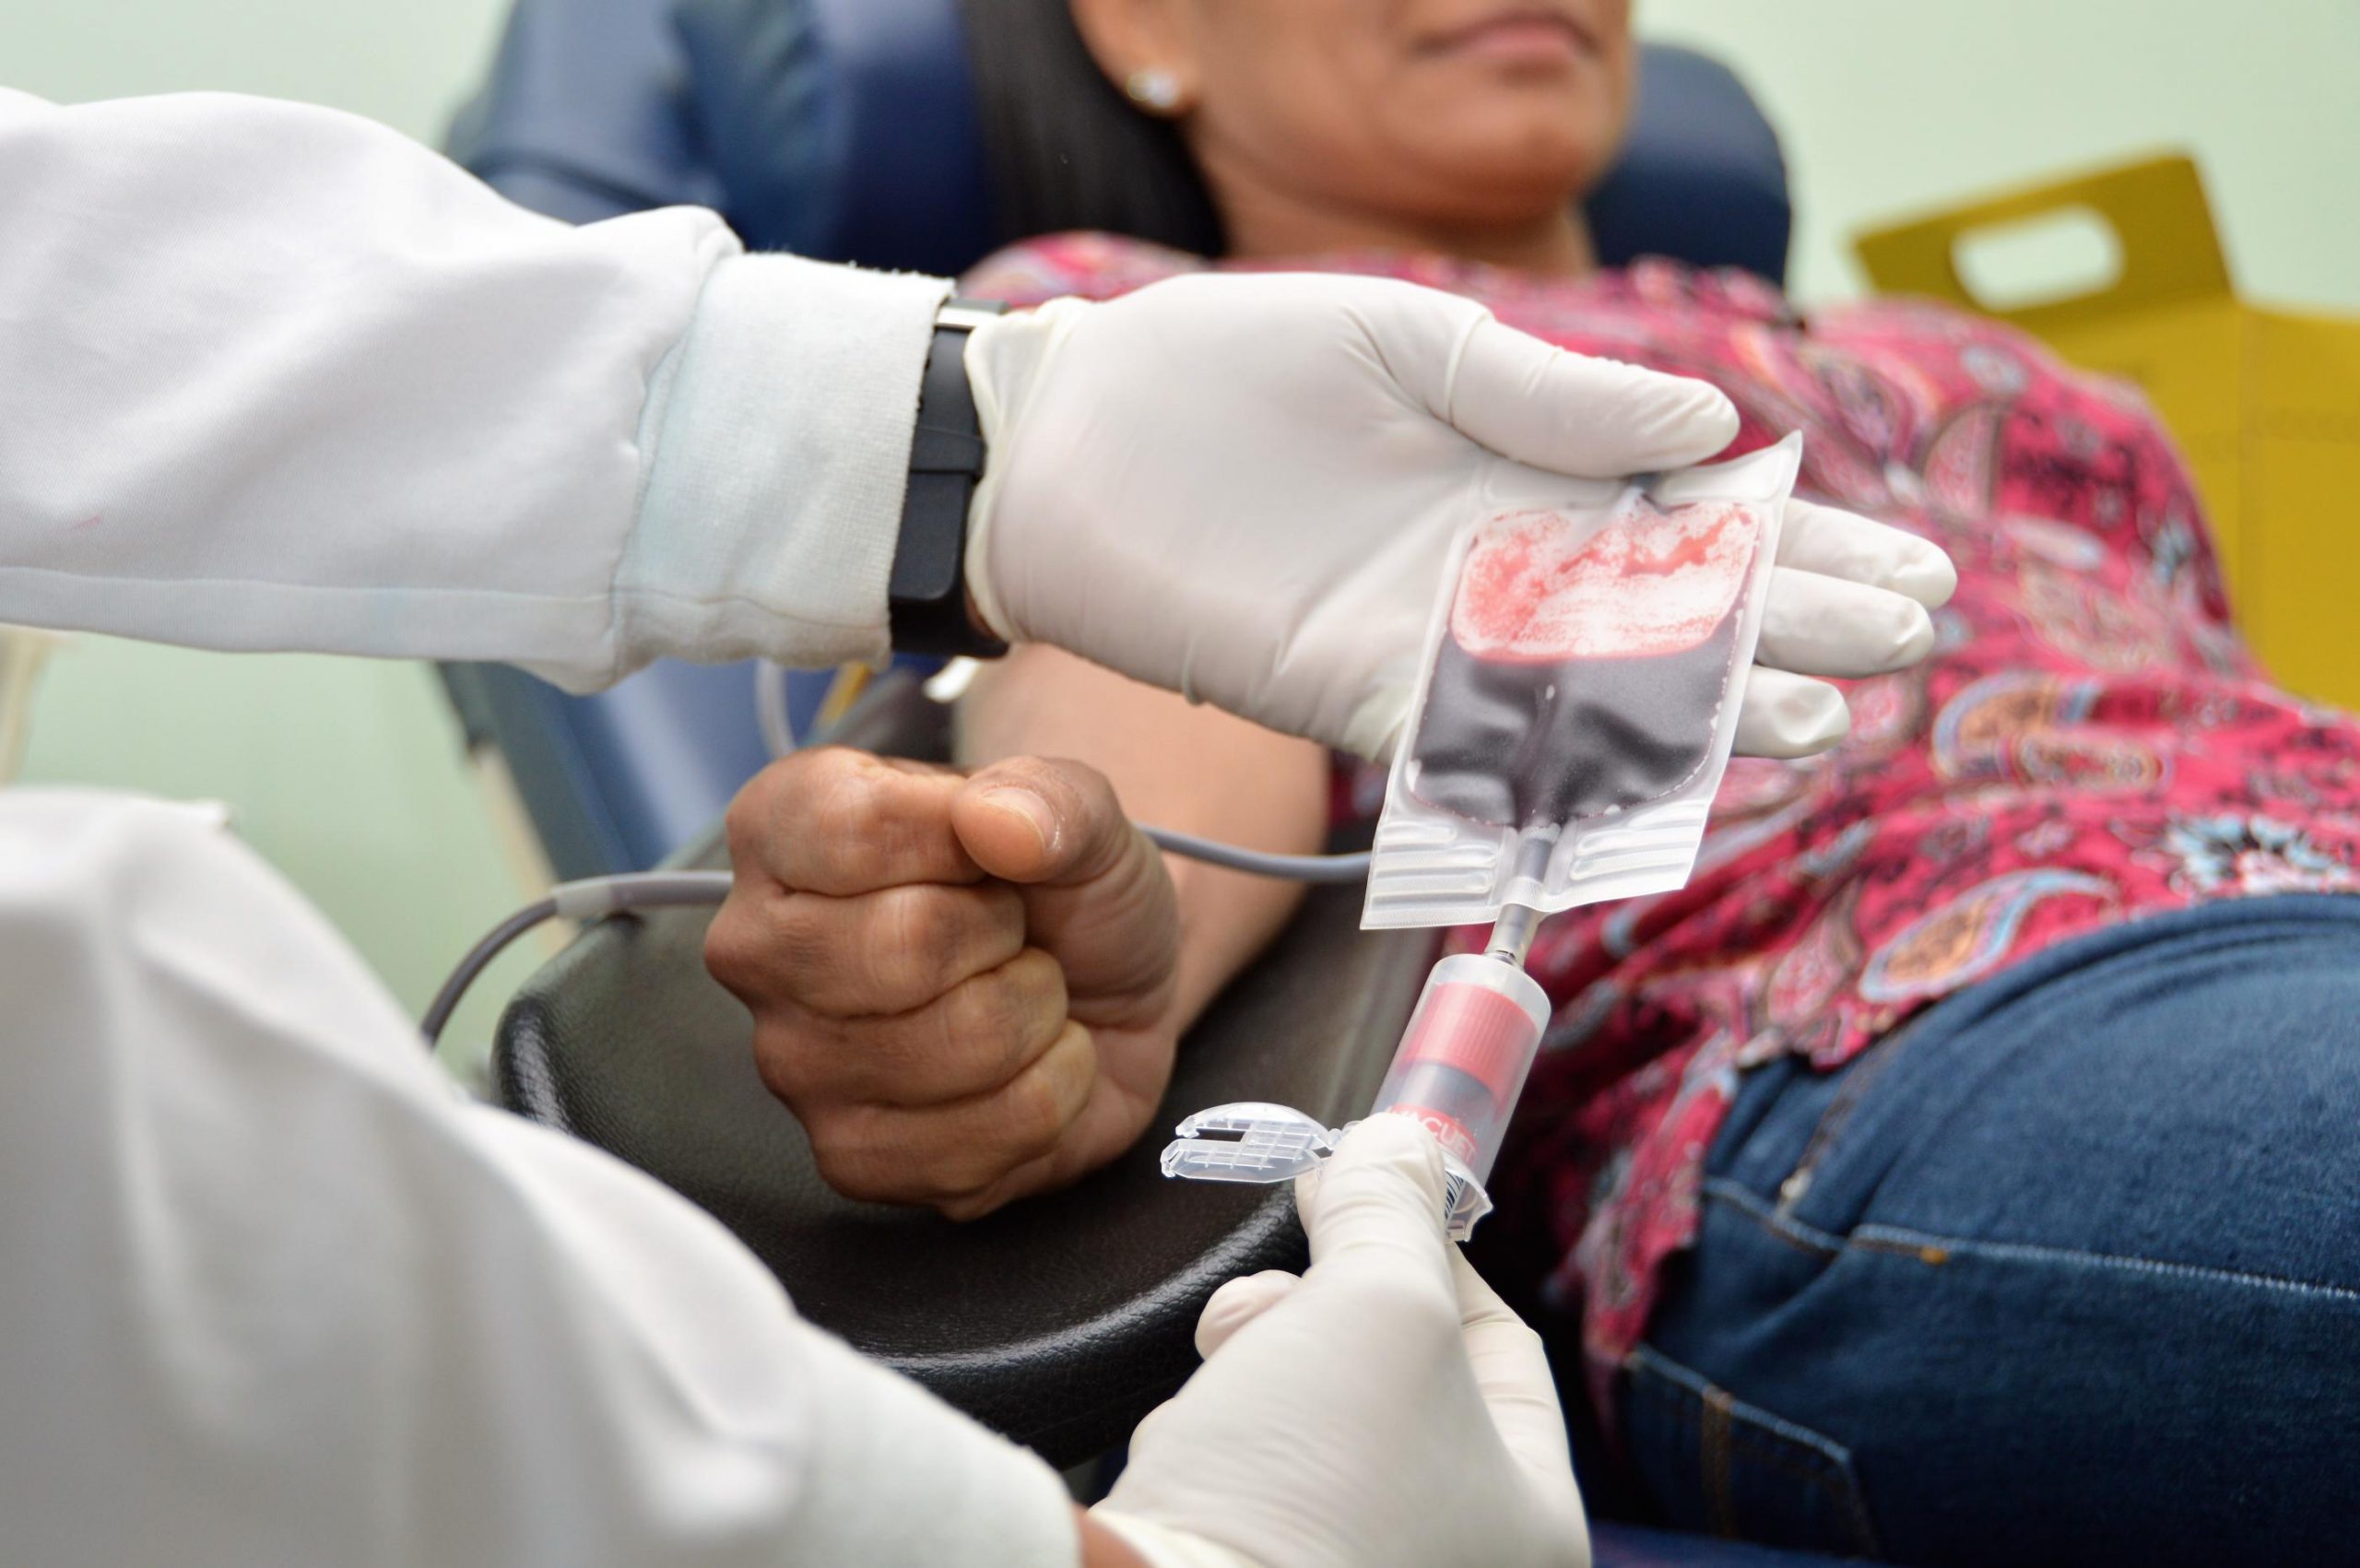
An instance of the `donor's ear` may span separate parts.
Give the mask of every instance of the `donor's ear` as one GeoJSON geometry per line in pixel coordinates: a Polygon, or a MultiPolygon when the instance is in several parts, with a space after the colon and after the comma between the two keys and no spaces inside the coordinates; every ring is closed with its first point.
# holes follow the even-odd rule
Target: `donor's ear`
{"type": "Polygon", "coordinates": [[[1196,52],[1185,11],[1188,0],[1068,0],[1075,25],[1098,68],[1142,112],[1168,119],[1186,112],[1197,97],[1196,52]]]}

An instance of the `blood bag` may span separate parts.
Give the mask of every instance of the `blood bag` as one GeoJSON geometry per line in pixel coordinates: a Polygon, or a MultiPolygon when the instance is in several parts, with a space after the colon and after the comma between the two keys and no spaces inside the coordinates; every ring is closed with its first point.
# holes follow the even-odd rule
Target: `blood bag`
{"type": "MultiPolygon", "coordinates": [[[[1408,732],[1397,750],[1374,848],[1363,925],[1375,927],[1495,924],[1484,952],[1446,955],[1433,969],[1371,1111],[1411,1116],[1434,1134],[1444,1153],[1446,1232],[1462,1241],[1492,1206],[1484,1187],[1550,1018],[1549,997],[1523,968],[1542,913],[1671,890],[1687,880],[1731,748],[1785,508],[1800,466],[1800,437],[1730,463],[1615,484],[1518,477],[1532,494],[1494,489],[1455,546],[1438,596],[1408,732]]],[[[1278,1183],[1318,1168],[1345,1131],[1283,1104],[1241,1101],[1185,1118],[1161,1157],[1165,1174],[1199,1181],[1278,1183]]]]}
{"type": "Polygon", "coordinates": [[[1511,903],[1546,912],[1678,888],[1691,872],[1711,801],[1729,757],[1784,509],[1799,466],[1800,437],[1726,464],[1604,488],[1568,481],[1554,498],[1498,497],[1458,541],[1436,607],[1408,733],[1397,751],[1376,838],[1363,924],[1371,927],[1482,923],[1511,903]]]}

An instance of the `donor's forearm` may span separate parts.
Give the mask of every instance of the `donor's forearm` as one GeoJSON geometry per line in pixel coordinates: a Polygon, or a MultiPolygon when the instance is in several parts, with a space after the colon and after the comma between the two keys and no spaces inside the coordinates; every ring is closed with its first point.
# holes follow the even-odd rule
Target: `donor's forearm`
{"type": "MultiPolygon", "coordinates": [[[[1327,827],[1328,759],[1323,749],[1136,683],[1053,648],[1026,647],[981,673],[959,711],[958,756],[962,764],[976,765],[1017,755],[1060,757],[1085,762],[1108,776],[1131,819],[1277,853],[1310,853],[1321,847],[1327,827]]],[[[1175,856],[1165,859],[1179,900],[1182,947],[1178,999],[1183,1028],[1280,929],[1302,896],[1299,886],[1220,869],[1175,856]]]]}

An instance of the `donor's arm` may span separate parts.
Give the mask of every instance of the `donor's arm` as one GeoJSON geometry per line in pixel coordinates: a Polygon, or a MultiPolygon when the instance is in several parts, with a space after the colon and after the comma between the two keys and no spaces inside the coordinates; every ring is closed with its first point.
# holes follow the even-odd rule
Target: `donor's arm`
{"type": "Polygon", "coordinates": [[[708,936],[708,964],[754,1013],[756,1055],[765,1080],[806,1125],[821,1173],[851,1197],[928,1204],[961,1219],[1066,1183],[1117,1156],[1144,1131],[1163,1092],[1180,1037],[1227,982],[1281,928],[1300,895],[1296,887],[1163,856],[1133,825],[1134,819],[1282,854],[1316,850],[1326,831],[1328,763],[1323,749],[1128,681],[1062,653],[1033,646],[986,672],[962,708],[959,769],[941,769],[833,749],[798,754],[771,767],[740,796],[727,820],[737,886],[708,936]]]}

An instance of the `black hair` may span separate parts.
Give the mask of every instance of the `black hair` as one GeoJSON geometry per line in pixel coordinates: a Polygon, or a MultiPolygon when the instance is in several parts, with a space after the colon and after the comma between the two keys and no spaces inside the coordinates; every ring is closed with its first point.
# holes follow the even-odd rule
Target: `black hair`
{"type": "Polygon", "coordinates": [[[1005,242],[1076,230],[1103,230],[1211,256],[1224,249],[1222,230],[1209,191],[1176,125],[1139,111],[1100,70],[1079,32],[1067,0],[959,0],[976,87],[985,150],[1000,238],[1005,242]]]}

